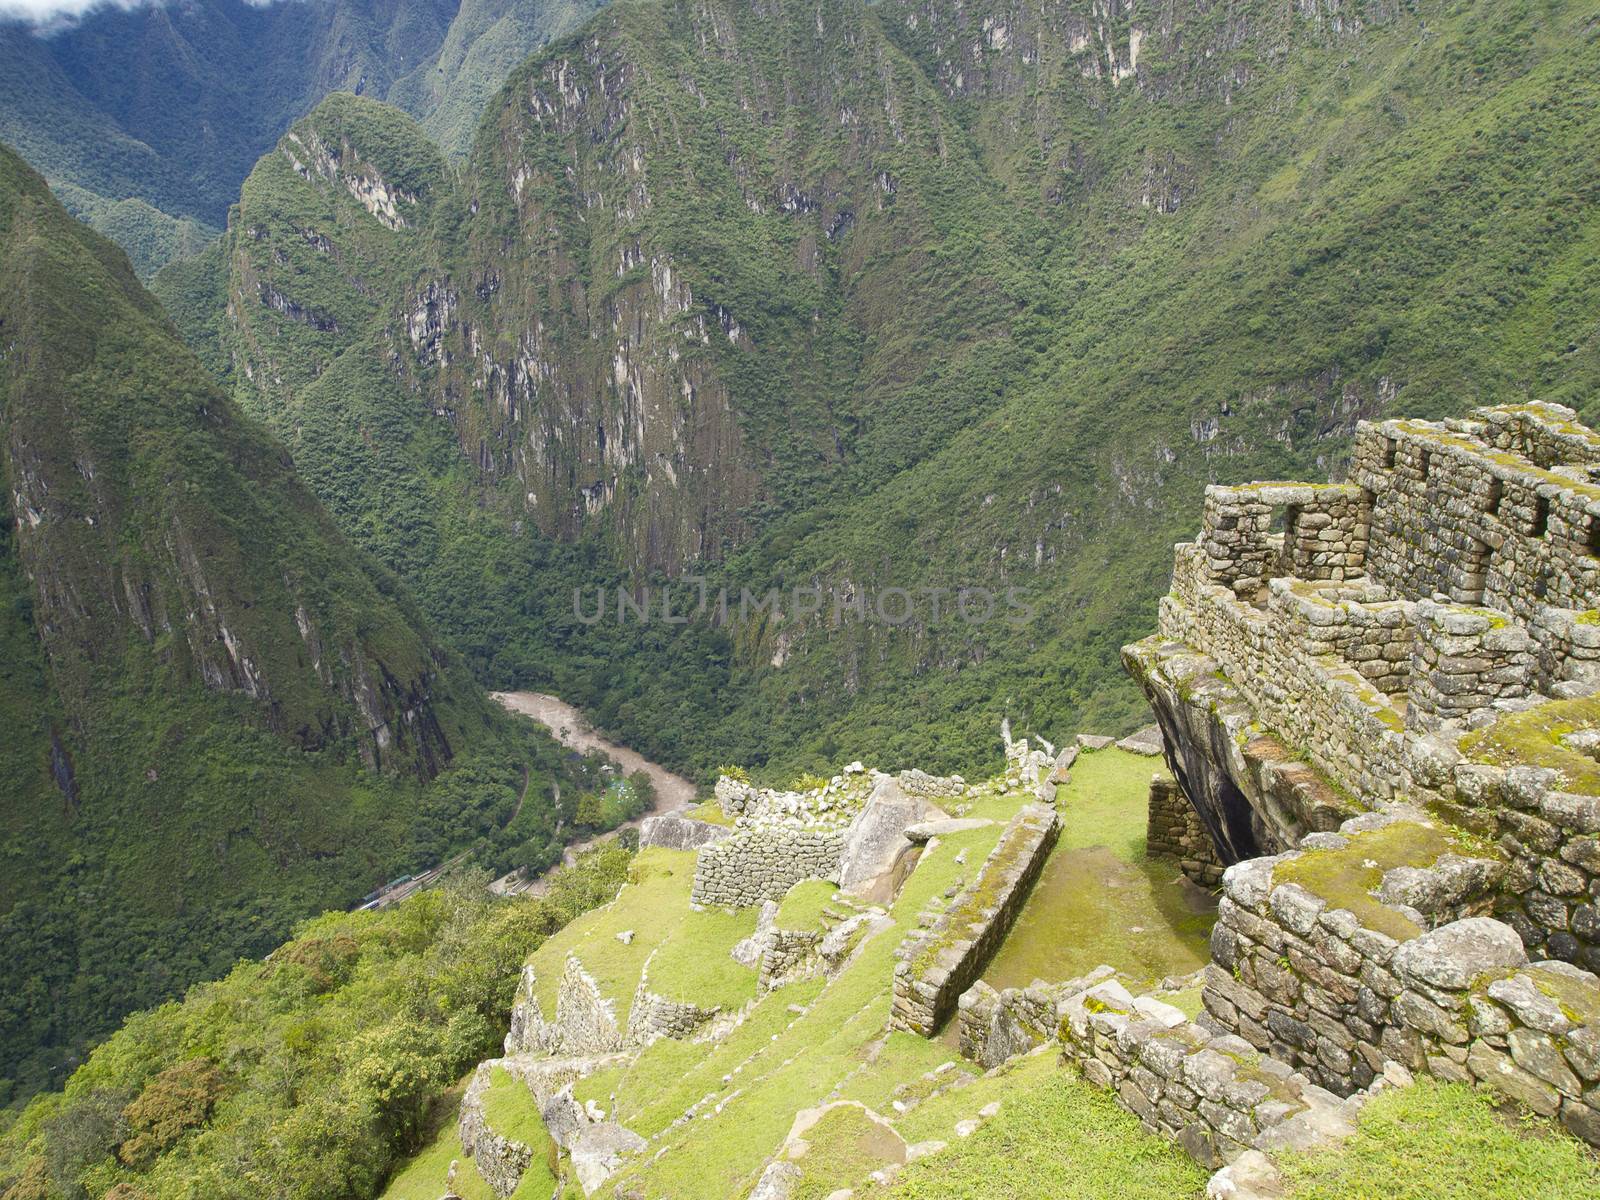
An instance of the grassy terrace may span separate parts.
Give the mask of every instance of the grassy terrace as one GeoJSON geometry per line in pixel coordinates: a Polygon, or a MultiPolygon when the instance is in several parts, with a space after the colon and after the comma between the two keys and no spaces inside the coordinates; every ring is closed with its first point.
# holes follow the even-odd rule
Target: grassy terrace
{"type": "Polygon", "coordinates": [[[1600,1161],[1577,1140],[1557,1133],[1552,1127],[1495,1107],[1489,1098],[1464,1086],[1422,1080],[1414,1088],[1383,1094],[1364,1109],[1357,1134],[1334,1153],[1299,1158],[1289,1165],[1293,1200],[1525,1200],[1586,1200],[1600,1194],[1600,1161]]]}
{"type": "Polygon", "coordinates": [[[837,886],[824,880],[806,880],[794,885],[784,897],[777,916],[777,923],[780,928],[794,930],[808,930],[817,928],[821,923],[823,910],[828,907],[837,892],[837,886]]]}
{"type": "MultiPolygon", "coordinates": [[[[576,1099],[594,1101],[652,1144],[607,1183],[607,1190],[678,1200],[745,1198],[803,1110],[840,1100],[863,1104],[888,1121],[887,1127],[853,1108],[830,1112],[807,1135],[798,1200],[816,1200],[849,1186],[860,1200],[985,1197],[1067,1200],[1199,1200],[1207,1175],[1177,1149],[1141,1131],[1136,1119],[1045,1050],[986,1075],[957,1058],[949,1041],[887,1031],[895,950],[926,908],[960,879],[970,879],[1026,797],[989,785],[967,798],[966,811],[996,823],[940,839],[922,857],[891,909],[891,926],[865,936],[838,976],[793,983],[757,999],[741,1024],[719,1043],[659,1040],[630,1062],[579,1081],[576,1099]],[[947,1149],[907,1164],[889,1187],[869,1184],[865,1176],[929,1139],[947,1142],[947,1149]],[[954,1128],[996,1100],[1001,1111],[965,1139],[954,1128]]],[[[1021,919],[989,972],[1001,984],[1062,977],[1108,961],[1138,981],[1186,970],[1202,962],[1212,911],[1196,904],[1171,865],[1144,859],[1146,789],[1157,761],[1109,749],[1083,755],[1057,799],[1064,819],[1063,835],[1021,919]]],[[[1296,1199],[1538,1195],[1560,1200],[1593,1194],[1596,1164],[1575,1142],[1507,1122],[1471,1092],[1426,1084],[1373,1105],[1359,1135],[1343,1152],[1295,1163],[1296,1199]],[[1474,1190],[1450,1171],[1479,1155],[1505,1169],[1474,1190]],[[1411,1160],[1445,1164],[1427,1176],[1403,1167],[1411,1160]]],[[[649,850],[635,861],[632,880],[613,905],[582,918],[535,956],[550,981],[569,948],[580,954],[621,1010],[629,999],[652,938],[664,939],[654,963],[677,982],[742,973],[753,993],[754,972],[733,966],[726,950],[755,914],[691,914],[686,905],[693,855],[649,850]],[[613,934],[632,928],[635,942],[625,948],[613,934]]],[[[1385,863],[1427,861],[1454,843],[1445,830],[1381,831],[1353,839],[1351,850],[1385,863]]],[[[451,1157],[460,1157],[451,1125],[392,1183],[387,1200],[434,1200],[451,1157]]],[[[806,882],[786,895],[779,920],[793,928],[816,920],[834,895],[832,885],[806,882]]],[[[519,1129],[520,1084],[498,1078],[492,1094],[499,1129],[519,1129]]],[[[464,1200],[485,1200],[469,1161],[463,1159],[455,1187],[464,1200]]],[[[538,1164],[516,1200],[548,1196],[555,1183],[538,1164]]],[[[1333,860],[1326,851],[1285,866],[1333,860]]],[[[580,1195],[569,1181],[564,1200],[580,1195]]]]}
{"type": "MultiPolygon", "coordinates": [[[[463,1200],[501,1200],[477,1171],[471,1158],[467,1156],[458,1137],[456,1120],[459,1101],[465,1086],[465,1079],[436,1105],[431,1116],[433,1130],[423,1149],[395,1174],[381,1193],[380,1200],[438,1200],[445,1191],[452,1161],[458,1165],[450,1189],[463,1200]]],[[[510,1200],[548,1200],[557,1183],[545,1158],[538,1151],[549,1141],[535,1109],[524,1101],[528,1094],[522,1085],[502,1071],[497,1071],[485,1107],[493,1128],[535,1147],[535,1157],[510,1200]]]]}
{"type": "Polygon", "coordinates": [[[727,953],[735,943],[755,930],[756,910],[693,912],[689,907],[695,852],[651,848],[639,853],[632,866],[629,882],[612,904],[584,915],[539,948],[532,958],[537,980],[536,995],[546,1019],[554,1018],[556,994],[568,952],[575,954],[607,995],[615,1000],[618,1023],[625,1026],[633,995],[651,950],[659,949],[650,965],[650,988],[672,999],[704,1005],[737,1008],[755,995],[755,974],[735,963],[727,953]],[[631,929],[635,936],[626,944],[616,936],[631,929]]]}
{"type": "Polygon", "coordinates": [[[1152,774],[1166,774],[1159,760],[1111,748],[1080,755],[1056,800],[1063,820],[1062,834],[1015,926],[983,975],[996,988],[1025,986],[1037,978],[1061,981],[1108,962],[1134,980],[1152,984],[1166,975],[1191,973],[1208,959],[1207,937],[1215,917],[1215,902],[1179,879],[1175,863],[1145,858],[1148,788],[1152,774]]]}

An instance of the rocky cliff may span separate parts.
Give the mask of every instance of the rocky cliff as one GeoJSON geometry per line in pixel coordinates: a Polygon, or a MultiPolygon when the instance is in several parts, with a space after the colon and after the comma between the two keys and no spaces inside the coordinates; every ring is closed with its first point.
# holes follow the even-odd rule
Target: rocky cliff
{"type": "MultiPolygon", "coordinates": [[[[1339,471],[1356,422],[1403,400],[1432,413],[1538,386],[1576,401],[1596,374],[1596,282],[1583,264],[1596,184],[1592,163],[1559,150],[1594,135],[1587,16],[1573,8],[1547,22],[1330,6],[1164,9],[839,3],[814,7],[659,4],[613,10],[524,63],[490,105],[459,182],[428,184],[398,229],[325,174],[294,176],[290,141],[257,167],[221,256],[205,314],[185,326],[217,344],[243,401],[272,417],[313,485],[360,541],[402,571],[488,675],[569,686],[629,741],[685,764],[895,751],[949,769],[978,761],[995,714],[970,703],[981,694],[1131,725],[1136,705],[1105,648],[1142,630],[1185,511],[1213,478],[1339,471]],[[722,631],[584,631],[572,620],[572,587],[708,573],[733,587],[816,586],[843,605],[887,587],[929,597],[902,625],[789,615],[722,631]],[[1028,593],[1033,621],[973,626],[947,599],[964,587],[1028,593]],[[898,702],[911,679],[949,736],[928,743],[925,715],[898,702]],[[599,659],[650,664],[611,676],[586,667],[599,659]],[[688,694],[700,719],[660,725],[688,694]],[[1491,63],[1464,86],[1464,61],[1491,63]],[[1547,294],[1539,278],[1575,281],[1547,294]]],[[[389,181],[378,145],[400,140],[420,165],[430,154],[416,135],[342,100],[309,120],[389,181]]]]}
{"type": "Polygon", "coordinates": [[[294,472],[283,448],[236,407],[180,341],[119,250],[69,217],[34,171],[0,148],[0,472],[7,503],[0,575],[6,598],[1,688],[8,732],[0,752],[7,803],[0,835],[0,931],[12,999],[3,1009],[6,1076],[42,1042],[67,1048],[139,1000],[150,1003],[249,950],[263,951],[307,909],[343,905],[386,877],[425,830],[442,832],[470,806],[463,791],[429,809],[423,787],[458,757],[501,735],[491,705],[431,635],[391,574],[353,548],[294,472]],[[83,971],[103,981],[86,991],[83,971]]]}

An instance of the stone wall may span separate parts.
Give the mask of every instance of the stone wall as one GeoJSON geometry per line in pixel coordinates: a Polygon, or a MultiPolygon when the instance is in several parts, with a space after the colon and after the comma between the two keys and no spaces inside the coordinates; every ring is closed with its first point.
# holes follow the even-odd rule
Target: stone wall
{"type": "MultiPolygon", "coordinates": [[[[1351,598],[1349,592],[1280,577],[1267,583],[1263,607],[1239,601],[1229,589],[1205,580],[1201,556],[1193,545],[1176,547],[1172,593],[1160,603],[1160,639],[1180,643],[1203,655],[1239,690],[1257,721],[1304,751],[1310,762],[1339,787],[1354,795],[1394,795],[1404,748],[1404,717],[1390,696],[1401,688],[1397,682],[1375,683],[1373,677],[1390,676],[1389,664],[1409,660],[1411,624],[1405,603],[1351,598]],[[1360,646],[1360,664],[1340,656],[1341,651],[1360,646]]],[[[1170,748],[1173,735],[1163,726],[1170,748]]],[[[1136,665],[1129,667],[1144,682],[1136,665]]]]}
{"type": "Polygon", "coordinates": [[[1213,887],[1221,881],[1223,869],[1210,836],[1197,812],[1176,781],[1157,776],[1151,780],[1148,805],[1147,853],[1152,856],[1168,856],[1177,859],[1184,875],[1203,887],[1213,887]]]}
{"type": "Polygon", "coordinates": [[[1086,1080],[1114,1091],[1122,1105],[1139,1117],[1146,1129],[1173,1139],[1201,1164],[1212,1169],[1233,1161],[1253,1146],[1269,1149],[1302,1141],[1298,1130],[1326,1129],[1331,1124],[1352,1131],[1359,1102],[1346,1102],[1280,1061],[1262,1055],[1240,1037],[1215,1032],[1188,1020],[1180,1010],[1146,996],[1134,997],[1115,980],[1106,980],[1070,997],[1062,1005],[1063,1056],[1077,1062],[1086,1080]]]}
{"type": "Polygon", "coordinates": [[[462,1098],[457,1125],[463,1151],[472,1157],[478,1173],[498,1196],[505,1197],[513,1194],[536,1153],[543,1153],[544,1147],[532,1147],[496,1132],[489,1124],[484,1114],[483,1099],[490,1085],[492,1071],[498,1063],[492,1060],[478,1066],[462,1098]]]}
{"type": "Polygon", "coordinates": [[[955,1009],[959,998],[974,982],[1011,927],[1058,836],[1061,823],[1054,809],[1030,803],[1015,815],[973,879],[928,926],[911,935],[897,950],[890,1026],[931,1037],[955,1009]]]}
{"type": "Polygon", "coordinates": [[[598,984],[584,968],[576,956],[568,954],[557,990],[555,1019],[546,1021],[535,993],[536,978],[532,964],[524,966],[512,1007],[510,1028],[503,1047],[507,1056],[534,1052],[560,1056],[581,1056],[615,1052],[623,1047],[625,1039],[616,1016],[614,1002],[604,996],[598,984]]]}
{"type": "Polygon", "coordinates": [[[1526,697],[1532,689],[1536,664],[1533,639],[1525,628],[1490,610],[1424,602],[1416,605],[1417,634],[1411,667],[1406,725],[1409,730],[1435,731],[1447,721],[1467,718],[1500,700],[1526,697]]]}
{"type": "Polygon", "coordinates": [[[1455,602],[1491,607],[1531,622],[1543,607],[1589,610],[1600,590],[1600,491],[1583,473],[1564,466],[1600,462],[1600,436],[1577,424],[1573,411],[1557,405],[1533,404],[1475,410],[1472,420],[1434,423],[1401,420],[1362,425],[1357,432],[1350,479],[1373,497],[1367,571],[1376,582],[1417,597],[1442,593],[1455,602]]]}
{"type": "Polygon", "coordinates": [[[791,930],[774,927],[759,963],[758,989],[763,993],[771,989],[809,974],[813,966],[820,970],[818,951],[824,935],[818,930],[791,930]]]}
{"type": "Polygon", "coordinates": [[[1407,1019],[1421,1012],[1407,1000],[1397,1009],[1392,1006],[1407,986],[1393,974],[1393,961],[1401,945],[1419,937],[1430,927],[1486,911],[1505,867],[1497,859],[1457,854],[1449,833],[1421,817],[1371,814],[1346,823],[1341,833],[1309,839],[1306,849],[1235,865],[1226,873],[1204,996],[1207,1009],[1222,1027],[1300,1068],[1333,1091],[1348,1092],[1366,1086],[1388,1058],[1417,1067],[1416,1041],[1407,1019]]]}
{"type": "Polygon", "coordinates": [[[1600,1145],[1600,978],[1561,961],[1530,962],[1522,940],[1508,924],[1476,914],[1493,902],[1505,868],[1493,858],[1469,857],[1449,848],[1451,835],[1416,818],[1372,814],[1298,852],[1237,865],[1227,871],[1203,997],[1211,1021],[1342,1095],[1361,1089],[1390,1061],[1446,1079],[1476,1083],[1502,1091],[1543,1115],[1559,1117],[1575,1134],[1600,1145]],[[1320,883],[1333,899],[1306,886],[1320,883]]]}
{"type": "Polygon", "coordinates": [[[791,828],[779,825],[755,825],[734,830],[725,840],[702,847],[697,855],[691,903],[719,907],[752,907],[767,899],[780,900],[794,884],[807,879],[836,879],[846,837],[842,829],[791,828]]]}
{"type": "Polygon", "coordinates": [[[1339,788],[1276,735],[1263,727],[1246,691],[1220,670],[1217,662],[1180,641],[1154,638],[1123,648],[1124,663],[1141,684],[1163,730],[1168,765],[1197,812],[1224,864],[1292,847],[1307,833],[1332,830],[1362,808],[1348,791],[1339,788]]]}
{"type": "Polygon", "coordinates": [[[1286,484],[1260,483],[1233,487],[1211,486],[1206,489],[1199,542],[1208,581],[1228,588],[1243,601],[1260,596],[1270,578],[1286,574],[1305,579],[1341,580],[1361,573],[1368,535],[1366,498],[1358,487],[1339,484],[1286,484]],[[1282,529],[1272,527],[1281,515],[1282,529]]]}
{"type": "Polygon", "coordinates": [[[1060,1032],[1066,1000],[1117,974],[1109,965],[1102,965],[1086,976],[1059,984],[1036,980],[1027,987],[998,990],[980,979],[961,995],[958,1005],[958,1043],[960,1055],[989,1070],[1012,1058],[1056,1039],[1060,1032]]]}
{"type": "Polygon", "coordinates": [[[643,1046],[662,1038],[688,1039],[698,1033],[720,1013],[720,1007],[705,1008],[689,1002],[672,1000],[651,990],[648,977],[649,963],[648,958],[630,1007],[626,1038],[629,1044],[643,1046]]]}

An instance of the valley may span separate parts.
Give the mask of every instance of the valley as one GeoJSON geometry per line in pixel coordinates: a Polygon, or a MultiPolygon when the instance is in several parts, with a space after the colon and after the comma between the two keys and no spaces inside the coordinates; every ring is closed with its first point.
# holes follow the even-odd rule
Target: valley
{"type": "Polygon", "coordinates": [[[673,811],[689,806],[695,799],[698,789],[694,783],[641,756],[637,752],[609,741],[597,733],[584,715],[577,709],[554,696],[531,692],[493,692],[491,697],[511,711],[525,716],[545,726],[560,743],[583,752],[596,752],[618,764],[624,774],[643,772],[650,780],[655,790],[655,801],[651,812],[673,811]]]}
{"type": "Polygon", "coordinates": [[[1584,1200],[1600,1193],[1600,167],[1600,8],[1596,0],[1172,0],[118,0],[0,0],[0,1149],[0,1200],[859,1200],[1007,1196],[1067,1200],[1584,1200]]]}

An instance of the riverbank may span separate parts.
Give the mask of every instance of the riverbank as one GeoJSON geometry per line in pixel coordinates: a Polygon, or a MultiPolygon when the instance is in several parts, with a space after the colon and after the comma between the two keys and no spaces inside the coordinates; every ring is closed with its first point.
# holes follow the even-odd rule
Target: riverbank
{"type": "MultiPolygon", "coordinates": [[[[609,741],[595,730],[580,710],[552,695],[530,692],[494,692],[491,696],[506,708],[543,724],[564,745],[582,752],[598,752],[617,763],[626,776],[642,770],[649,778],[654,788],[654,801],[649,811],[619,828],[636,828],[646,816],[687,808],[695,801],[698,789],[694,783],[628,748],[609,741]]],[[[491,888],[500,894],[539,894],[559,866],[532,880],[521,880],[515,872],[495,881],[491,888]]],[[[566,846],[561,866],[570,866],[579,855],[601,841],[616,836],[617,829],[593,838],[566,846]]]]}

